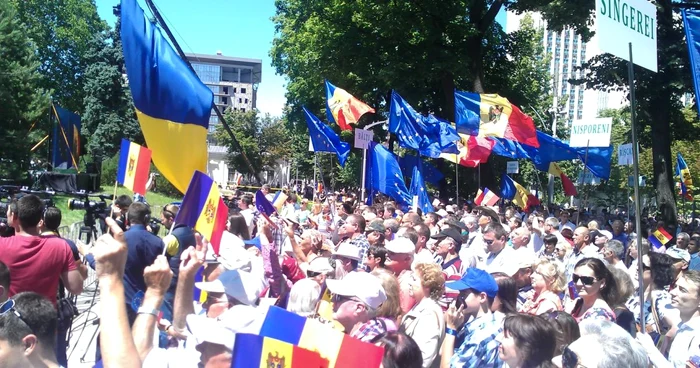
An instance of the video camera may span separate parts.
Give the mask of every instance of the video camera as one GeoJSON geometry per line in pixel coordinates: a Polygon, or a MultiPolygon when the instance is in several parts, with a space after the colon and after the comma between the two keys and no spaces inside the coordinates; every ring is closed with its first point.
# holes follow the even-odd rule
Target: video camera
{"type": "Polygon", "coordinates": [[[160,219],[155,218],[151,218],[151,219],[148,225],[150,228],[150,232],[155,235],[157,236],[160,230],[162,223],[160,219]]]}
{"type": "Polygon", "coordinates": [[[45,207],[52,207],[54,204],[52,196],[55,195],[55,191],[41,191],[31,190],[27,187],[12,185],[2,185],[0,188],[0,237],[8,237],[14,235],[14,229],[9,224],[6,215],[12,200],[20,198],[25,195],[32,194],[37,195],[42,201],[45,207]]]}

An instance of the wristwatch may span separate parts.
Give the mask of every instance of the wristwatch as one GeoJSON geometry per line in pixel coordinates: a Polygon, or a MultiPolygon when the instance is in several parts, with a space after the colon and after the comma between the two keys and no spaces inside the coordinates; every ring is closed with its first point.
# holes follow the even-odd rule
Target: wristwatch
{"type": "Polygon", "coordinates": [[[141,306],[143,307],[139,307],[137,311],[137,314],[150,314],[156,317],[157,318],[159,314],[159,311],[155,309],[152,309],[148,308],[141,306]]]}
{"type": "Polygon", "coordinates": [[[446,334],[448,334],[456,337],[458,333],[455,329],[447,328],[446,329],[446,334]]]}

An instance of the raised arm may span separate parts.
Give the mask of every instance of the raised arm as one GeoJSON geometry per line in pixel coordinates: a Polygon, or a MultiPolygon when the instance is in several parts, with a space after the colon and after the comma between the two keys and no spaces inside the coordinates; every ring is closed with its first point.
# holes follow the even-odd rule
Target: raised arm
{"type": "Polygon", "coordinates": [[[158,312],[168,289],[173,275],[166,258],[162,255],[159,255],[151,266],[146,267],[144,271],[144,279],[147,287],[140,310],[132,328],[132,334],[135,345],[141,360],[144,361],[146,357],[153,347],[154,330],[158,321],[158,312]],[[147,313],[151,311],[154,313],[147,313]]]}

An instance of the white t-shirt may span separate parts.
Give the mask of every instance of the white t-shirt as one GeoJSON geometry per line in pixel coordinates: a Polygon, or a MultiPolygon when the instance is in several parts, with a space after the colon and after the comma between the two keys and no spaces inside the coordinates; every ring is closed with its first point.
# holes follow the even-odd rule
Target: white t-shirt
{"type": "Polygon", "coordinates": [[[512,248],[506,245],[498,254],[488,253],[485,260],[479,267],[490,273],[495,272],[500,272],[506,269],[509,269],[513,263],[517,262],[517,258],[516,251],[512,248]]]}
{"type": "Polygon", "coordinates": [[[249,231],[249,235],[252,236],[255,225],[254,220],[255,216],[254,211],[250,208],[246,208],[248,209],[241,210],[240,213],[244,218],[249,231]]]}

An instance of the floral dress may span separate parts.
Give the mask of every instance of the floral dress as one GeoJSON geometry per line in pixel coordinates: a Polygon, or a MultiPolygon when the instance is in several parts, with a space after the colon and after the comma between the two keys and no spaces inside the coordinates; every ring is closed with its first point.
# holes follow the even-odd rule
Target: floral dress
{"type": "Polygon", "coordinates": [[[579,323],[587,319],[593,319],[606,320],[614,323],[617,320],[613,311],[604,300],[600,299],[596,300],[593,306],[586,311],[582,314],[580,314],[580,310],[583,306],[583,300],[579,298],[576,302],[573,310],[571,313],[572,317],[579,323]]]}

